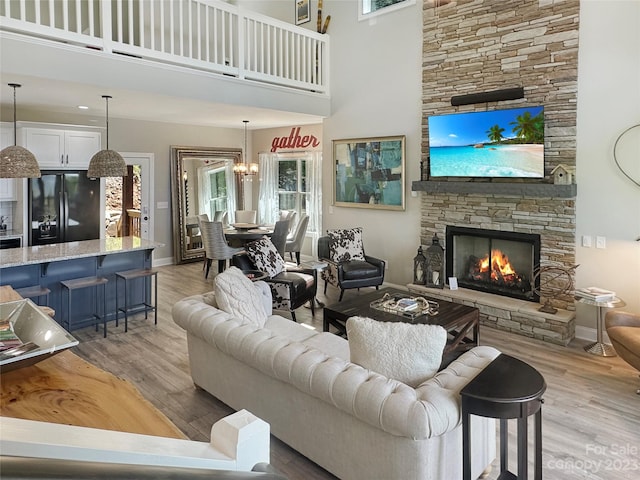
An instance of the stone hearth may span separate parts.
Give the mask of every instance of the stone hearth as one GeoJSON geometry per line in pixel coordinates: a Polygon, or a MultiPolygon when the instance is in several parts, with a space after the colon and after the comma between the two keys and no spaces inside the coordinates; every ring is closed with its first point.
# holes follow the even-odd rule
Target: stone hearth
{"type": "Polygon", "coordinates": [[[534,338],[552,343],[566,346],[575,337],[575,312],[561,309],[555,314],[550,314],[538,311],[540,304],[522,300],[466,289],[451,290],[447,288],[443,289],[431,288],[420,285],[408,284],[407,288],[413,293],[427,296],[433,298],[471,306],[478,308],[480,312],[480,324],[534,338]]]}

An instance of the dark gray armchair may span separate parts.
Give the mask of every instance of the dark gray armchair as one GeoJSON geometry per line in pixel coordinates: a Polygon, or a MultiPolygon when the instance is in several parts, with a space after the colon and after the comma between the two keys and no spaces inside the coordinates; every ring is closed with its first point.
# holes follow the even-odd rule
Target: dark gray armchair
{"type": "Polygon", "coordinates": [[[376,287],[376,289],[384,282],[385,266],[385,261],[365,254],[364,260],[351,260],[338,263],[331,260],[330,247],[330,239],[327,235],[318,239],[318,256],[320,260],[328,262],[328,268],[322,272],[322,277],[325,281],[324,288],[325,295],[328,282],[341,289],[339,300],[341,302],[345,290],[349,289],[365,287],[376,287]]]}

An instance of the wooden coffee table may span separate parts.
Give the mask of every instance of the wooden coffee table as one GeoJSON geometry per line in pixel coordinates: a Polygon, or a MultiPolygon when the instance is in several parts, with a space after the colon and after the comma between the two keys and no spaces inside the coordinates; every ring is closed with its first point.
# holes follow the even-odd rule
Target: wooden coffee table
{"type": "Polygon", "coordinates": [[[443,354],[457,353],[458,354],[478,345],[479,337],[479,309],[446,301],[426,298],[439,304],[438,314],[434,315],[423,315],[413,319],[372,308],[370,303],[383,297],[385,293],[403,295],[414,298],[416,294],[391,288],[384,288],[365,295],[360,295],[325,307],[323,317],[323,331],[328,332],[332,326],[337,330],[339,334],[346,337],[346,320],[353,316],[364,316],[380,321],[413,323],[439,325],[446,329],[448,333],[448,340],[443,354]]]}

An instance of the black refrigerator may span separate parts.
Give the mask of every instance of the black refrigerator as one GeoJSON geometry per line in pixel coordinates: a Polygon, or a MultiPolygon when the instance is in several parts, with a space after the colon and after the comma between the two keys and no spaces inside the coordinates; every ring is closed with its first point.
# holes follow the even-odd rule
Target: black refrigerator
{"type": "Polygon", "coordinates": [[[41,178],[33,178],[29,180],[29,245],[40,245],[94,239],[100,238],[100,181],[96,179],[88,179],[86,171],[42,171],[41,178]]]}

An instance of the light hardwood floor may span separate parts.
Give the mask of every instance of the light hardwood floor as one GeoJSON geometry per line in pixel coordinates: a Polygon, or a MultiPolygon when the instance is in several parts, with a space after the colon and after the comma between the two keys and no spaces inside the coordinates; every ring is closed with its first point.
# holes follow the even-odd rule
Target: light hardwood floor
{"type": "MultiPolygon", "coordinates": [[[[619,358],[602,358],[585,353],[582,347],[585,342],[575,341],[568,347],[552,345],[517,335],[481,327],[481,344],[491,345],[532,365],[542,373],[548,385],[543,408],[543,471],[545,479],[631,480],[640,478],[640,396],[634,392],[640,385],[638,373],[619,358]]],[[[120,377],[131,381],[147,399],[163,412],[191,439],[208,442],[211,424],[234,411],[207,393],[195,388],[190,378],[185,333],[171,320],[171,307],[178,300],[187,296],[212,290],[212,275],[205,281],[201,263],[159,268],[159,298],[158,325],[140,315],[130,319],[129,331],[125,334],[122,322],[119,327],[110,326],[107,339],[90,327],[73,333],[82,342],[74,350],[83,358],[120,377]]],[[[336,478],[272,436],[272,464],[291,479],[331,479],[336,478]]],[[[299,308],[297,312],[298,321],[322,330],[322,310],[317,310],[314,319],[307,308],[299,308]]],[[[337,301],[338,291],[329,285],[327,296],[319,295],[320,300],[330,303],[337,301]]],[[[515,461],[515,425],[510,425],[510,460],[515,461]]],[[[497,479],[498,461],[488,479],[497,479]]],[[[344,296],[357,295],[357,291],[348,291],[344,296]]]]}

